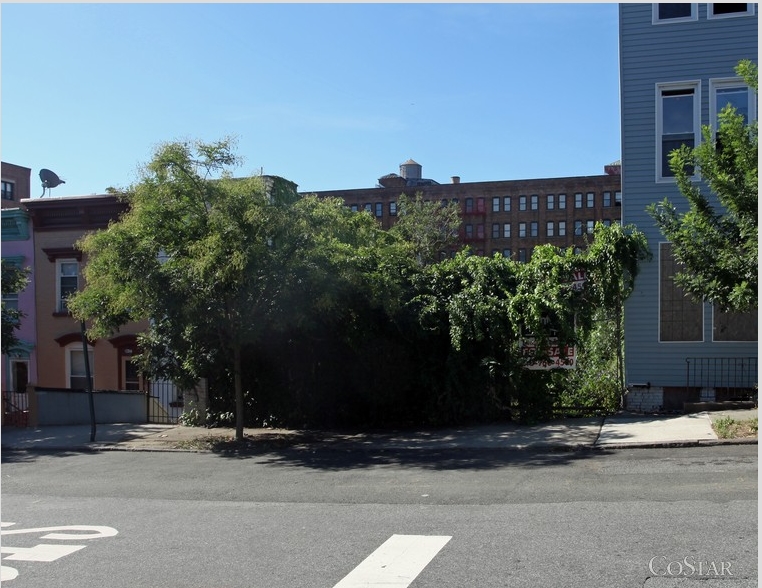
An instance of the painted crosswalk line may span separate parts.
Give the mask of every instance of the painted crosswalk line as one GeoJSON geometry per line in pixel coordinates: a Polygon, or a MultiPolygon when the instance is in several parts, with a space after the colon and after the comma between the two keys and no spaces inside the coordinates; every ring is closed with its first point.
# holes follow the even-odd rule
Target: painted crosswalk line
{"type": "Polygon", "coordinates": [[[337,584],[333,588],[362,588],[370,586],[377,588],[407,588],[429,563],[450,540],[452,536],[395,535],[385,542],[337,584]]]}

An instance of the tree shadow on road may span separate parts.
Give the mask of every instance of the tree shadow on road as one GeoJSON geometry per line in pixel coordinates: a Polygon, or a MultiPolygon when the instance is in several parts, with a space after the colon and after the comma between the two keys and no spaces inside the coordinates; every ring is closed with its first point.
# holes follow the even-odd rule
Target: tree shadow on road
{"type": "Polygon", "coordinates": [[[343,445],[328,446],[315,444],[260,450],[227,448],[214,450],[215,455],[228,459],[255,459],[259,463],[275,466],[287,466],[328,471],[385,467],[398,467],[417,468],[436,471],[470,470],[479,471],[507,467],[531,468],[553,466],[562,466],[612,453],[613,451],[588,448],[571,448],[535,447],[522,449],[502,448],[386,448],[378,447],[366,448],[343,445]]]}

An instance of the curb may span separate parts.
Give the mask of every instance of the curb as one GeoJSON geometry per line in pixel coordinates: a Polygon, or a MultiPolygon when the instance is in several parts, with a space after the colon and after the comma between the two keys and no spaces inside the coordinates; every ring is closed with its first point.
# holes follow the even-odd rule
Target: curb
{"type": "MultiPolygon", "coordinates": [[[[737,439],[695,440],[651,442],[640,442],[601,444],[596,443],[590,444],[539,444],[496,446],[456,446],[438,447],[434,446],[420,447],[384,445],[358,447],[334,445],[322,447],[325,449],[335,449],[366,451],[508,451],[540,451],[573,452],[587,450],[597,451],[612,450],[726,446],[737,445],[758,445],[758,438],[741,438],[737,439]]],[[[75,452],[91,453],[112,451],[168,453],[209,453],[213,454],[241,452],[235,449],[216,451],[208,449],[187,449],[170,447],[131,445],[127,443],[117,443],[112,445],[87,445],[64,447],[48,447],[30,446],[26,447],[4,446],[0,447],[4,451],[22,451],[40,453],[75,452]]],[[[250,448],[243,448],[244,453],[250,448]]],[[[282,447],[278,449],[286,449],[289,447],[282,447]]]]}

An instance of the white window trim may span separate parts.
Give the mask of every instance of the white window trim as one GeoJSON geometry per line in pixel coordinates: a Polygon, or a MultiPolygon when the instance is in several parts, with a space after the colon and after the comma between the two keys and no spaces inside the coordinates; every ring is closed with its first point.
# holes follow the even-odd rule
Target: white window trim
{"type": "Polygon", "coordinates": [[[693,345],[699,343],[704,343],[705,337],[704,327],[706,323],[706,304],[702,302],[701,329],[701,340],[683,341],[661,340],[661,285],[662,281],[661,272],[661,268],[662,244],[672,244],[668,241],[659,241],[657,245],[658,249],[657,284],[657,337],[658,343],[669,345],[676,344],[681,345],[693,345]]]}
{"type": "Polygon", "coordinates": [[[744,82],[742,78],[735,77],[733,78],[718,78],[709,80],[709,91],[710,123],[715,132],[718,127],[718,116],[716,95],[717,89],[746,87],[749,91],[749,118],[748,123],[757,119],[757,112],[756,93],[744,82]]]}
{"type": "MultiPolygon", "coordinates": [[[[701,80],[689,80],[687,81],[657,83],[655,89],[656,109],[655,107],[656,117],[655,126],[656,130],[655,137],[656,148],[655,167],[655,179],[656,183],[669,183],[674,184],[676,180],[673,176],[662,176],[661,172],[662,150],[662,92],[673,90],[693,90],[694,110],[693,114],[694,138],[694,147],[699,145],[701,141],[701,80]]],[[[698,175],[694,173],[692,179],[698,179],[698,175]]]]}
{"type": "Polygon", "coordinates": [[[654,3],[652,6],[652,25],[659,25],[698,21],[698,12],[696,3],[691,3],[691,14],[687,17],[668,19],[658,19],[658,3],[654,3]]]}
{"type": "Polygon", "coordinates": [[[747,3],[747,10],[743,12],[715,15],[713,15],[711,6],[712,7],[714,3],[708,3],[707,6],[707,19],[710,20],[720,19],[735,18],[749,16],[754,16],[754,3],[747,3]]]}
{"type": "MultiPolygon", "coordinates": [[[[71,351],[83,351],[83,346],[82,342],[74,342],[64,346],[65,353],[66,375],[65,387],[70,389],[71,383],[71,351]]],[[[95,371],[94,367],[95,361],[94,346],[88,344],[87,348],[90,359],[90,373],[94,388],[95,382],[95,371]]]]}

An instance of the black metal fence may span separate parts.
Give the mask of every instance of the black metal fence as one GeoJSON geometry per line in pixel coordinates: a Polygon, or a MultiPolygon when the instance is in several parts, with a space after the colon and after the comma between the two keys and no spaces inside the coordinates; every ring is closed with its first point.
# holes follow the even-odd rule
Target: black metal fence
{"type": "Polygon", "coordinates": [[[744,400],[757,397],[758,369],[758,361],[756,357],[730,358],[702,357],[700,358],[686,358],[686,389],[692,389],[713,388],[715,392],[715,400],[744,400]]]}
{"type": "Polygon", "coordinates": [[[183,411],[183,393],[173,382],[164,380],[156,380],[147,383],[146,397],[147,409],[147,420],[150,423],[167,424],[176,424],[183,411]]]}
{"type": "Polygon", "coordinates": [[[3,391],[3,426],[25,427],[28,425],[29,417],[28,397],[26,392],[3,391]]]}

